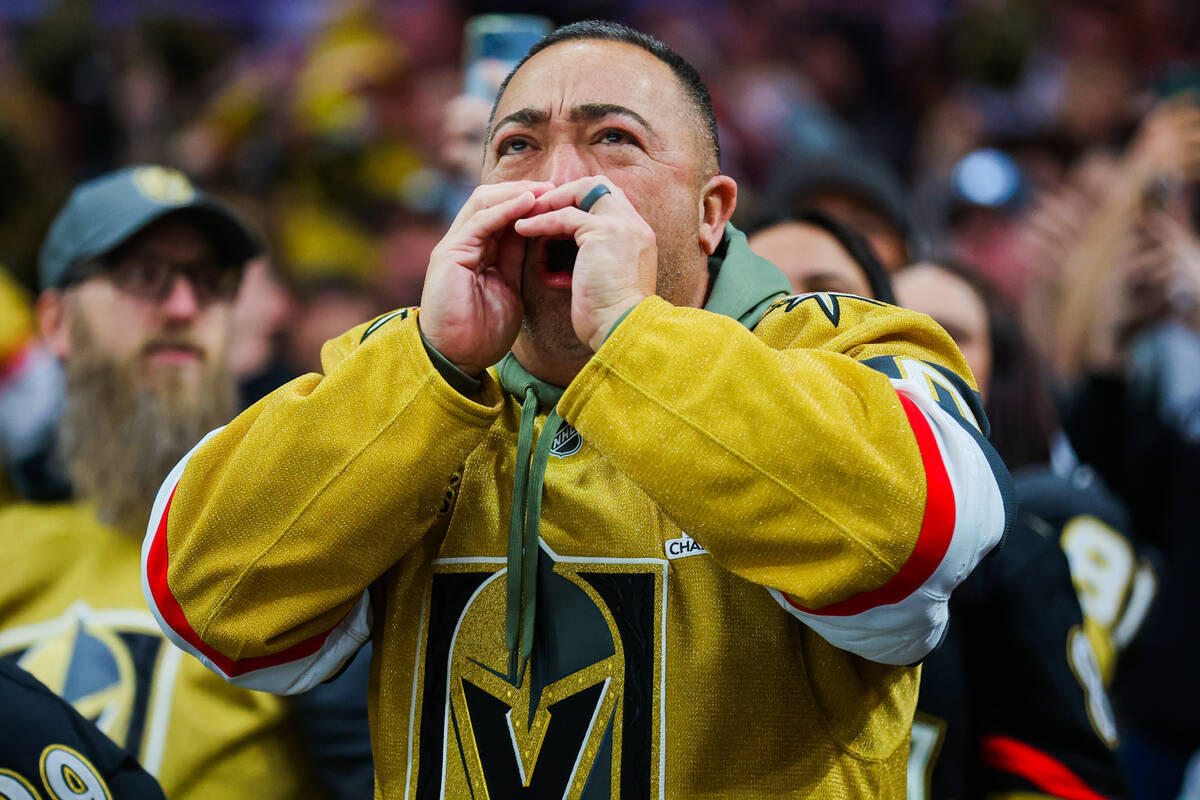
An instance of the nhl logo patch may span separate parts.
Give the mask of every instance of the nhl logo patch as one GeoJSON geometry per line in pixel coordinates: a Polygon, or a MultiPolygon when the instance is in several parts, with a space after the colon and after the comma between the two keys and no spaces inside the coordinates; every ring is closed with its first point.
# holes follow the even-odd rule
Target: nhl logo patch
{"type": "Polygon", "coordinates": [[[550,454],[561,459],[577,453],[581,449],[583,442],[581,435],[569,424],[564,421],[552,440],[550,454]]]}

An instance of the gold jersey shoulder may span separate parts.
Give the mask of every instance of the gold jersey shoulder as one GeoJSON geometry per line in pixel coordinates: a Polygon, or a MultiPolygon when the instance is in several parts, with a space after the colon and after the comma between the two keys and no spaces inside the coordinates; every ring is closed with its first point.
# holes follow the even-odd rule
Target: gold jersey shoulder
{"type": "Polygon", "coordinates": [[[782,298],[771,305],[754,331],[766,343],[777,348],[812,348],[838,352],[860,361],[881,355],[897,358],[914,358],[948,367],[968,382],[971,389],[976,388],[973,376],[949,335],[931,318],[924,314],[855,295],[828,292],[795,295],[782,298]]]}
{"type": "Polygon", "coordinates": [[[116,743],[136,753],[143,766],[160,781],[168,797],[198,800],[245,796],[285,798],[305,795],[308,784],[300,751],[289,732],[283,699],[232,687],[166,641],[142,599],[139,570],[140,544],[138,537],[98,523],[90,506],[79,504],[42,505],[22,503],[0,510],[0,552],[6,560],[10,576],[0,588],[0,656],[25,669],[70,703],[116,743]]]}

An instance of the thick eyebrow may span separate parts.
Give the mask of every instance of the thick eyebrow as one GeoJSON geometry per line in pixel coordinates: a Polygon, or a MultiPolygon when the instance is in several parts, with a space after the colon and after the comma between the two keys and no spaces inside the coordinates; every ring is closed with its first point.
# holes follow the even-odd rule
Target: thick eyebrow
{"type": "MultiPolygon", "coordinates": [[[[616,104],[600,103],[588,103],[573,108],[568,119],[573,122],[598,120],[612,115],[629,117],[640,125],[649,133],[653,133],[654,129],[645,118],[631,109],[616,104]]],[[[516,124],[531,127],[548,123],[550,116],[547,110],[526,107],[505,116],[494,125],[488,139],[489,143],[493,140],[500,129],[509,124],[516,124]]]]}
{"type": "Polygon", "coordinates": [[[492,141],[499,129],[509,124],[518,124],[530,127],[542,124],[546,124],[549,120],[549,111],[530,107],[526,107],[505,116],[493,126],[488,138],[488,142],[492,141]]]}
{"type": "Polygon", "coordinates": [[[626,107],[614,104],[600,103],[590,103],[578,106],[572,109],[569,119],[573,122],[584,121],[594,121],[610,116],[625,116],[634,120],[648,132],[653,134],[654,130],[647,120],[635,111],[626,107]]]}

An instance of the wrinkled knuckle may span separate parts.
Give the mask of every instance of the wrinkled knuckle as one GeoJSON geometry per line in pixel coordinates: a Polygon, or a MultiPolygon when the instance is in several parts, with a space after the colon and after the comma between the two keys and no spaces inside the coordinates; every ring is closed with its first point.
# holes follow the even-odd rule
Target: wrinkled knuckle
{"type": "Polygon", "coordinates": [[[606,234],[627,238],[632,234],[628,223],[619,218],[607,217],[597,217],[597,227],[606,234]]]}
{"type": "Polygon", "coordinates": [[[494,185],[480,185],[473,193],[469,201],[476,212],[486,210],[507,199],[506,194],[501,188],[494,185]]]}
{"type": "Polygon", "coordinates": [[[463,205],[463,209],[467,211],[467,216],[473,215],[487,206],[483,196],[479,192],[481,191],[476,189],[463,205]]]}

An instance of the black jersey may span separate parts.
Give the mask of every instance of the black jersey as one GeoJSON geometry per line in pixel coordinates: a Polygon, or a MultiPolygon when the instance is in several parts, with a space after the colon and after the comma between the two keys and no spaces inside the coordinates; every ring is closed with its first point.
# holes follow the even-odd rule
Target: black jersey
{"type": "Polygon", "coordinates": [[[1124,379],[1093,376],[1079,383],[1063,415],[1069,436],[1082,457],[1092,463],[1129,506],[1138,543],[1161,552],[1160,595],[1146,618],[1144,629],[1125,655],[1112,693],[1123,722],[1160,751],[1183,760],[1200,746],[1200,694],[1194,691],[1196,664],[1200,657],[1200,642],[1194,634],[1196,610],[1200,607],[1200,582],[1195,577],[1195,564],[1200,563],[1200,539],[1195,528],[1200,506],[1200,391],[1179,384],[1194,383],[1195,370],[1189,367],[1196,353],[1176,352],[1172,357],[1169,330],[1153,331],[1143,343],[1160,352],[1124,379]]]}
{"type": "Polygon", "coordinates": [[[1092,631],[1107,686],[1111,686],[1114,671],[1123,673],[1129,667],[1128,651],[1141,643],[1143,627],[1151,611],[1157,608],[1159,557],[1153,548],[1130,537],[1133,528],[1125,504],[1109,490],[1097,472],[1087,466],[1075,466],[1063,476],[1044,468],[1025,469],[1014,474],[1014,489],[1029,524],[1045,536],[1058,541],[1068,558],[1071,575],[1085,618],[1092,631]],[[1121,670],[1116,670],[1116,657],[1120,656],[1121,670]]]}
{"type": "Polygon", "coordinates": [[[114,800],[164,800],[163,792],[155,780],[143,770],[130,754],[115,744],[65,702],[26,672],[6,661],[0,659],[0,731],[0,796],[8,800],[33,800],[37,798],[110,798],[114,800]]]}
{"type": "Polygon", "coordinates": [[[1020,505],[1021,481],[1017,480],[1018,518],[1008,537],[954,593],[949,634],[939,649],[925,660],[910,753],[909,798],[965,798],[1017,793],[1095,800],[1129,796],[1113,750],[1118,736],[1098,662],[1084,623],[1066,557],[1058,543],[1059,530],[1047,524],[1039,502],[1030,508],[1020,505]]]}

